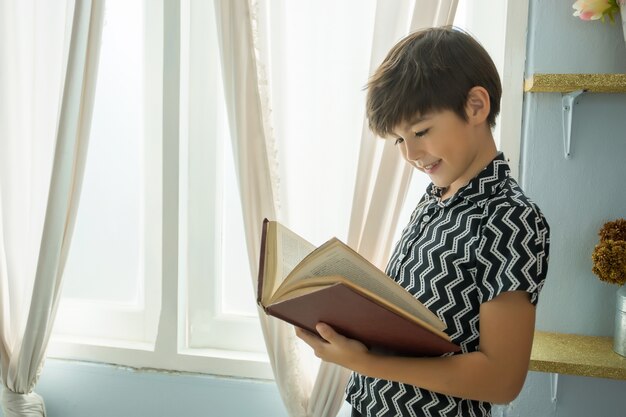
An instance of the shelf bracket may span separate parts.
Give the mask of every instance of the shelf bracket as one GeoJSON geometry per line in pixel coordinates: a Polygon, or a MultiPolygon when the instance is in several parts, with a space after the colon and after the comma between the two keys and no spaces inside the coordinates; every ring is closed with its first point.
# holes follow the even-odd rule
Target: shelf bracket
{"type": "Polygon", "coordinates": [[[550,377],[551,398],[552,403],[556,404],[557,400],[558,384],[558,380],[559,374],[557,373],[552,373],[551,372],[550,377]]]}
{"type": "Polygon", "coordinates": [[[565,159],[571,159],[571,141],[573,112],[573,108],[576,103],[577,97],[584,93],[587,90],[579,90],[562,94],[562,115],[563,127],[564,149],[565,159]]]}

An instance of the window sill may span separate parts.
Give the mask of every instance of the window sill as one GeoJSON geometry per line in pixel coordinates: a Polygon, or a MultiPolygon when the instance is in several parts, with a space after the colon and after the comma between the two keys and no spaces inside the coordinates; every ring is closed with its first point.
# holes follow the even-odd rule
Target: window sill
{"type": "Polygon", "coordinates": [[[268,380],[274,379],[268,357],[263,353],[246,352],[212,349],[180,349],[176,352],[165,349],[155,351],[153,345],[146,343],[130,343],[122,341],[104,340],[73,340],[56,337],[51,340],[48,350],[48,357],[60,359],[94,362],[125,366],[137,369],[147,369],[168,372],[186,372],[245,378],[268,380]]]}

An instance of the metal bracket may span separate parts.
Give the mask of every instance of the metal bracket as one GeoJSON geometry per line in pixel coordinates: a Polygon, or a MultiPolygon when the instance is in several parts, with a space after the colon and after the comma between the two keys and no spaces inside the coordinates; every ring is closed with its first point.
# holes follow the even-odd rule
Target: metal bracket
{"type": "Polygon", "coordinates": [[[551,397],[551,399],[552,403],[556,404],[557,400],[558,384],[558,378],[559,374],[557,373],[551,373],[550,376],[551,397]]]}
{"type": "Polygon", "coordinates": [[[587,90],[578,90],[570,93],[562,94],[562,112],[563,129],[564,149],[565,159],[571,159],[571,141],[573,110],[573,106],[578,103],[575,101],[577,97],[584,93],[587,90]]]}

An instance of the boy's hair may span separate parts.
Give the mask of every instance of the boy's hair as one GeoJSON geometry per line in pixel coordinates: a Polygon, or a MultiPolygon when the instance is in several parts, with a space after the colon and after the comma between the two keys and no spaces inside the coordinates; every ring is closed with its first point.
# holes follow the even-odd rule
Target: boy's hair
{"type": "Polygon", "coordinates": [[[469,90],[476,86],[482,86],[487,90],[490,100],[490,112],[486,121],[492,129],[495,125],[495,119],[499,112],[502,89],[497,70],[492,60],[484,48],[470,35],[455,27],[448,26],[426,29],[410,34],[395,45],[370,79],[367,86],[367,97],[366,108],[370,129],[380,137],[387,137],[398,124],[409,120],[417,114],[425,114],[431,111],[453,110],[462,119],[467,121],[465,107],[469,90]]]}

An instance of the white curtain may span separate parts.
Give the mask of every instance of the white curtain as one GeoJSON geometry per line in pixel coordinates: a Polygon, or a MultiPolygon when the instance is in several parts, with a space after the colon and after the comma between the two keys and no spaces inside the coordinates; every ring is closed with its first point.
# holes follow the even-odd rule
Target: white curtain
{"type": "MultiPolygon", "coordinates": [[[[385,267],[390,250],[400,211],[408,190],[412,169],[410,165],[403,163],[399,153],[391,141],[376,140],[365,120],[363,126],[356,184],[349,232],[348,243],[381,268],[385,267]]],[[[392,46],[400,39],[409,33],[421,28],[452,24],[458,0],[417,0],[394,3],[396,7],[390,7],[388,2],[380,1],[377,8],[371,59],[370,74],[374,72],[392,46]]]]}
{"type": "Polygon", "coordinates": [[[2,0],[0,4],[0,155],[0,362],[2,378],[2,406],[6,417],[29,416],[45,416],[44,400],[33,391],[41,371],[59,300],[63,270],[69,247],[79,199],[93,104],[104,4],[104,0],[78,0],[74,3],[2,0]]]}
{"type": "MultiPolygon", "coordinates": [[[[262,30],[276,23],[256,1],[244,0],[215,0],[227,107],[241,193],[248,251],[251,268],[256,281],[262,218],[287,217],[279,212],[275,142],[272,125],[270,83],[281,83],[281,79],[270,80],[268,68],[277,57],[275,51],[269,52],[273,45],[263,44],[262,30]]],[[[355,190],[347,240],[349,244],[380,267],[384,267],[410,179],[411,168],[402,162],[395,148],[373,137],[364,121],[358,159],[355,190]]],[[[308,368],[291,326],[260,313],[260,318],[272,367],[281,396],[290,416],[334,417],[342,405],[344,388],[349,375],[348,371],[332,364],[324,363],[317,369],[308,368]]],[[[457,0],[406,0],[394,2],[377,0],[375,10],[373,36],[370,64],[370,73],[377,67],[393,44],[411,31],[420,28],[452,23],[457,0]]],[[[350,15],[339,17],[349,22],[350,15]]],[[[309,57],[316,60],[312,52],[309,57]]]]}

